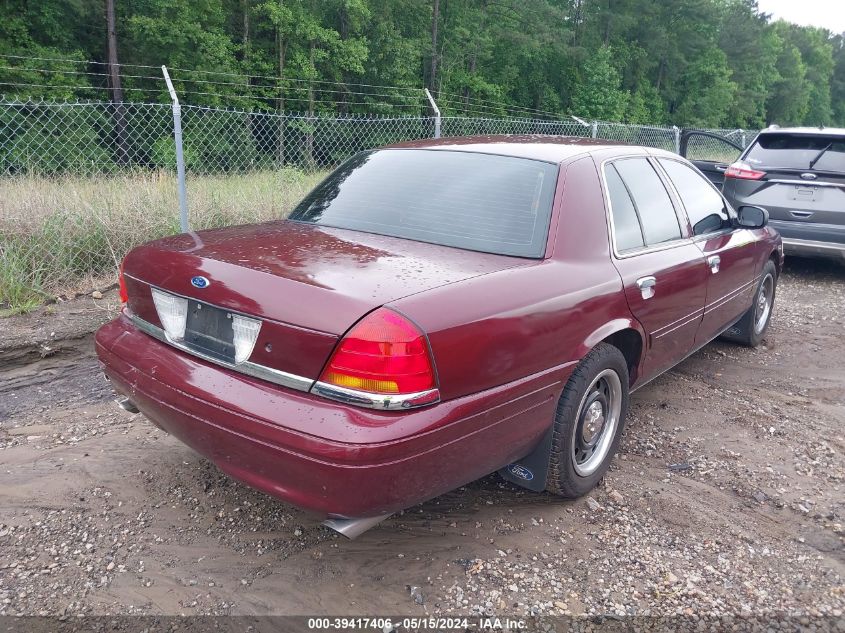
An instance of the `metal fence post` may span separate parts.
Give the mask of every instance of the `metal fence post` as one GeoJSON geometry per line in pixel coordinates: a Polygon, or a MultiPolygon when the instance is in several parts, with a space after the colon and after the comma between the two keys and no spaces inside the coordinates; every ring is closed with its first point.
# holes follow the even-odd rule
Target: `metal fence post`
{"type": "Polygon", "coordinates": [[[741,143],[743,148],[747,147],[747,142],[746,131],[743,129],[738,130],[740,131],[741,143]]]}
{"type": "Polygon", "coordinates": [[[424,91],[427,98],[431,106],[435,116],[434,133],[434,138],[441,138],[441,114],[439,109],[429,90],[425,87],[424,91]]]}
{"type": "Polygon", "coordinates": [[[680,155],[681,151],[680,145],[681,137],[680,130],[677,126],[673,125],[672,128],[674,135],[675,153],[680,155]]]}
{"type": "Polygon", "coordinates": [[[181,107],[166,66],[162,65],[162,71],[172,102],[172,106],[177,173],[177,181],[180,211],[180,228],[183,233],[189,231],[188,213],[185,177],[185,167],[183,149],[181,119],[181,107]]]}
{"type": "Polygon", "coordinates": [[[593,121],[591,125],[591,137],[595,139],[598,135],[598,123],[597,121],[593,121]]]}

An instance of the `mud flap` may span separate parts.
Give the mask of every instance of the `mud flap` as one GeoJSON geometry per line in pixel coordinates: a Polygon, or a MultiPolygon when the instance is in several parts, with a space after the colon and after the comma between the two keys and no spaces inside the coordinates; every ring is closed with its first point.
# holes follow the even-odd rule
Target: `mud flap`
{"type": "Polygon", "coordinates": [[[499,470],[500,476],[506,480],[533,491],[540,492],[546,490],[549,463],[553,437],[554,425],[551,425],[541,441],[529,455],[499,470]]]}

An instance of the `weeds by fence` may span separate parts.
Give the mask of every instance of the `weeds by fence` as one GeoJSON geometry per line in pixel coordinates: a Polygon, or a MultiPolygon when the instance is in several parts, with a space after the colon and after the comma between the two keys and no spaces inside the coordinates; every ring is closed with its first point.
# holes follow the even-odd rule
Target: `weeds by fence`
{"type": "MultiPolygon", "coordinates": [[[[170,171],[136,172],[85,176],[47,176],[31,174],[0,180],[0,308],[23,310],[37,305],[50,296],[91,289],[105,277],[113,281],[117,265],[128,250],[148,240],[179,232],[176,176],[170,171]]],[[[197,230],[281,218],[323,177],[321,172],[304,173],[300,170],[286,168],[281,170],[244,173],[235,177],[225,174],[197,175],[191,179],[191,223],[197,230]]]]}
{"type": "MultiPolygon", "coordinates": [[[[53,295],[90,288],[98,277],[112,277],[122,256],[136,244],[179,231],[173,116],[170,104],[89,102],[69,103],[0,100],[0,311],[26,309],[53,295]]],[[[434,116],[307,115],[298,113],[273,113],[181,106],[190,225],[197,229],[283,217],[326,171],[357,151],[400,141],[432,137],[435,129],[434,116]]],[[[581,121],[447,116],[440,120],[443,137],[476,134],[553,134],[601,138],[677,150],[678,132],[675,128],[581,121]]],[[[740,131],[716,130],[743,144],[754,135],[740,131]]],[[[706,143],[695,148],[699,158],[718,149],[706,143]]]]}

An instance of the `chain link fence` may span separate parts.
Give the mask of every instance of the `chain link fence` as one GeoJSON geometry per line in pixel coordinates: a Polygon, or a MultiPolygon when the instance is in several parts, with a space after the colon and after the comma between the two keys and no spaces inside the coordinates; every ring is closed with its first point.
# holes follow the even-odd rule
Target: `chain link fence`
{"type": "MultiPolygon", "coordinates": [[[[110,285],[121,257],[137,244],[179,231],[173,110],[171,104],[144,103],[0,101],[0,311],[32,307],[47,298],[110,285]]],[[[358,151],[397,142],[432,137],[438,125],[434,116],[349,115],[254,112],[182,105],[181,110],[184,161],[190,226],[196,229],[282,218],[331,168],[358,151]]],[[[505,134],[565,135],[602,138],[677,151],[679,130],[672,128],[586,121],[444,116],[439,121],[442,136],[505,134]]],[[[690,151],[698,158],[728,159],[718,140],[702,137],[690,151]]],[[[755,134],[736,130],[712,130],[744,146],[755,134]]]]}

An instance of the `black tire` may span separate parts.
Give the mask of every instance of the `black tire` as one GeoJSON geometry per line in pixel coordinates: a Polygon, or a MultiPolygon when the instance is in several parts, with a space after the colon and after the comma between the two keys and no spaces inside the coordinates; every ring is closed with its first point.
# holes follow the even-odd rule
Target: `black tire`
{"type": "Polygon", "coordinates": [[[582,360],[571,375],[563,391],[556,410],[547,484],[547,491],[568,498],[576,498],[584,495],[594,488],[606,472],[617,449],[624,427],[628,407],[629,387],[629,374],[626,360],[618,348],[608,344],[602,343],[593,348],[582,360]],[[605,412],[592,455],[579,463],[587,454],[584,427],[595,428],[596,422],[590,427],[590,420],[598,408],[605,412]],[[617,379],[619,389],[615,399],[608,397],[604,387],[614,392],[617,379]],[[607,415],[608,411],[616,418],[611,429],[607,415]],[[581,437],[576,440],[576,434],[580,429],[581,437]]]}
{"type": "Polygon", "coordinates": [[[756,347],[761,343],[765,336],[771,321],[776,293],[778,273],[775,265],[770,259],[765,265],[753,297],[752,305],[744,315],[732,326],[722,334],[722,338],[745,346],[756,347]],[[767,302],[768,308],[763,312],[761,301],[767,302]]]}

